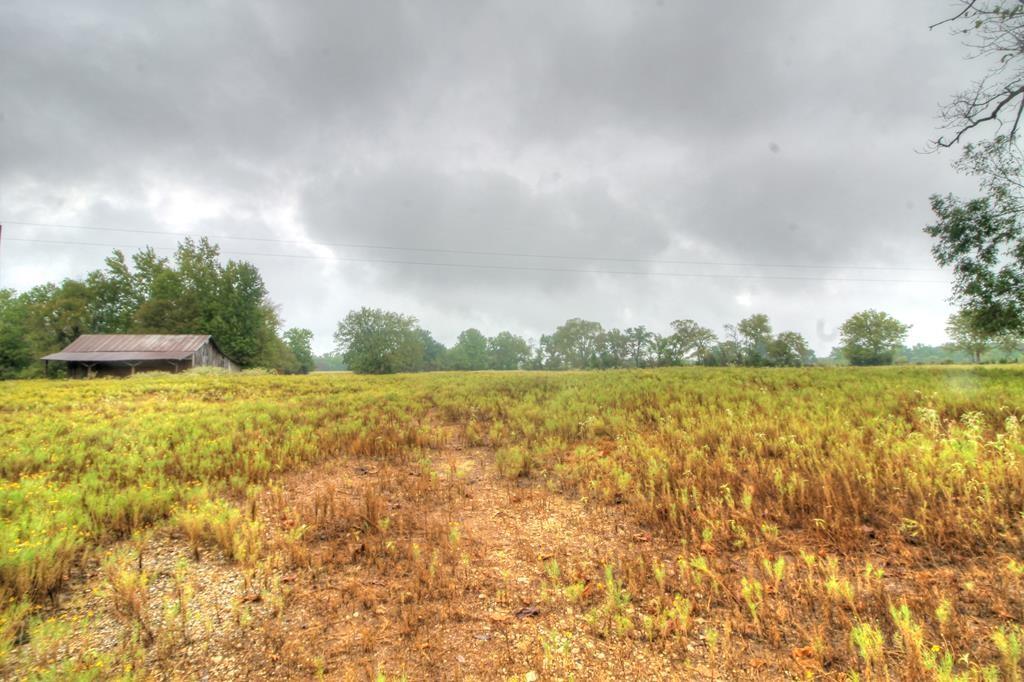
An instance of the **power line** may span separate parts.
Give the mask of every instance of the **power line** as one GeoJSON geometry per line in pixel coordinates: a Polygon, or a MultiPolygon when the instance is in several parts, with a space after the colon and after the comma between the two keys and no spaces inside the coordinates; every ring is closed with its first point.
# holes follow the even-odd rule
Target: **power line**
{"type": "Polygon", "coordinates": [[[648,259],[585,255],[547,254],[536,253],[402,246],[337,242],[316,242],[243,236],[175,232],[163,230],[127,228],[15,221],[2,221],[6,224],[17,226],[127,233],[183,237],[234,240],[312,246],[380,250],[479,256],[528,258],[559,260],[597,261],[660,265],[686,265],[728,267],[746,267],[833,270],[837,269],[934,272],[934,268],[904,266],[789,264],[648,259]]]}
{"type": "MultiPolygon", "coordinates": [[[[949,281],[904,279],[820,277],[809,276],[709,273],[690,273],[570,268],[472,263],[459,263],[344,257],[328,257],[298,254],[221,251],[224,255],[252,257],[286,258],[332,262],[346,262],[407,265],[452,268],[515,271],[646,276],[657,276],[683,278],[728,279],[740,280],[753,279],[800,281],[912,284],[939,284],[948,285],[949,281]]],[[[177,247],[150,247],[135,245],[13,238],[6,241],[55,245],[67,245],[112,248],[150,248],[173,251],[177,247]]]]}

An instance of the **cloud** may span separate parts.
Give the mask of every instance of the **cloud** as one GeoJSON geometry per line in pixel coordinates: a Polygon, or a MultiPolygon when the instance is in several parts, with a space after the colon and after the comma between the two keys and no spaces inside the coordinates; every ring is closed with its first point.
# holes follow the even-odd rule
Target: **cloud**
{"type": "MultiPolygon", "coordinates": [[[[929,2],[697,4],[663,0],[636,3],[318,2],[284,5],[272,2],[118,3],[95,0],[41,3],[16,0],[0,8],[0,219],[257,237],[284,241],[221,240],[226,254],[285,254],[301,258],[244,255],[261,267],[287,323],[313,327],[318,349],[328,348],[334,324],[350,307],[379,304],[417,315],[445,341],[472,325],[491,333],[507,327],[536,337],[572,315],[664,329],[672,318],[693,317],[714,328],[762,309],[782,328],[801,330],[823,352],[830,342],[819,331],[862,307],[884,307],[912,322],[918,340],[941,341],[948,289],[937,285],[830,281],[843,278],[942,279],[940,272],[849,270],[847,266],[928,266],[928,194],[972,189],[948,168],[949,157],[917,154],[933,131],[935,105],[973,76],[956,38],[926,28],[942,11],[929,2]]],[[[26,288],[44,279],[77,276],[100,265],[106,248],[9,241],[3,245],[2,285],[26,288]]],[[[174,245],[173,236],[7,226],[4,237],[120,244],[174,245]]]]}

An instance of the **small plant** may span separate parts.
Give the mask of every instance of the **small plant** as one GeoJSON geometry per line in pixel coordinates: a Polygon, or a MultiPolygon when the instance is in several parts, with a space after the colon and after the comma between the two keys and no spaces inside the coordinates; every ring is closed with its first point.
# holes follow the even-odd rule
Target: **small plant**
{"type": "Polygon", "coordinates": [[[659,560],[655,559],[652,563],[652,572],[656,583],[661,591],[664,592],[666,588],[666,584],[667,570],[664,564],[659,560]]]}
{"type": "Polygon", "coordinates": [[[894,638],[898,648],[903,651],[910,670],[919,675],[924,675],[931,657],[927,653],[922,626],[914,620],[912,613],[906,603],[902,603],[898,606],[890,606],[890,617],[896,628],[896,634],[894,638]]]}
{"type": "Polygon", "coordinates": [[[750,614],[755,626],[760,627],[760,621],[758,613],[763,603],[763,586],[761,582],[755,579],[750,579],[743,577],[741,581],[741,594],[750,614]]]}
{"type": "Polygon", "coordinates": [[[0,663],[4,662],[15,644],[24,639],[28,618],[32,610],[31,603],[26,600],[16,600],[11,597],[0,611],[0,663]]]}
{"type": "Polygon", "coordinates": [[[631,599],[629,594],[619,580],[615,578],[612,567],[605,565],[605,578],[603,583],[604,597],[600,603],[584,616],[587,622],[594,626],[600,626],[599,633],[606,637],[614,633],[622,636],[627,634],[633,630],[633,623],[629,616],[628,609],[631,599]]]}
{"type": "Polygon", "coordinates": [[[1024,658],[1024,651],[1021,625],[1016,625],[1002,626],[992,633],[991,638],[1001,658],[1003,672],[1009,682],[1021,682],[1021,665],[1024,658]]]}
{"type": "Polygon", "coordinates": [[[884,665],[884,636],[880,629],[871,623],[859,623],[852,628],[850,636],[851,642],[857,654],[864,664],[866,677],[870,680],[877,665],[884,665]]]}
{"type": "Polygon", "coordinates": [[[180,637],[186,644],[191,641],[188,626],[191,600],[195,590],[188,573],[189,569],[187,564],[180,560],[174,568],[172,587],[172,600],[168,615],[170,619],[176,621],[180,630],[180,637]]]}
{"type": "Polygon", "coordinates": [[[549,670],[568,667],[572,662],[572,656],[573,634],[568,631],[559,631],[555,629],[549,629],[540,628],[539,633],[539,638],[543,654],[544,669],[549,670]]]}
{"type": "Polygon", "coordinates": [[[155,636],[148,622],[148,574],[133,567],[134,562],[124,553],[113,555],[104,565],[102,570],[106,580],[106,588],[112,603],[114,613],[126,624],[137,629],[140,633],[144,644],[152,642],[155,636]]]}
{"type": "Polygon", "coordinates": [[[500,475],[508,479],[513,479],[523,477],[529,477],[531,468],[531,461],[530,456],[526,450],[519,446],[512,446],[500,448],[495,452],[495,463],[500,475]]]}
{"type": "Polygon", "coordinates": [[[762,568],[766,576],[772,581],[774,590],[778,591],[785,574],[786,568],[786,561],[784,557],[780,556],[773,562],[766,559],[762,559],[762,568]]]}
{"type": "Polygon", "coordinates": [[[577,581],[568,585],[563,588],[563,594],[565,598],[570,604],[574,604],[580,602],[588,592],[589,587],[588,583],[581,581],[577,581]]]}

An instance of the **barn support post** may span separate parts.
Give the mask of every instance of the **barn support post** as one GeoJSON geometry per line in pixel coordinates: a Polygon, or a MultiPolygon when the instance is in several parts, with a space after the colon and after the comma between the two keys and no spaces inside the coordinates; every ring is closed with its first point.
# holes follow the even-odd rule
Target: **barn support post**
{"type": "Polygon", "coordinates": [[[129,362],[127,363],[131,370],[131,376],[134,376],[135,374],[136,367],[142,363],[137,362],[133,363],[129,362]]]}

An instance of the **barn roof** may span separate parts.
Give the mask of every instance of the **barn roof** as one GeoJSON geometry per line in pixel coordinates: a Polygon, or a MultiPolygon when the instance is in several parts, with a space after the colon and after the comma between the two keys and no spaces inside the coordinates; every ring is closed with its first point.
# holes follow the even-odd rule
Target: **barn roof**
{"type": "Polygon", "coordinates": [[[60,352],[44,356],[42,360],[92,362],[125,362],[151,360],[182,360],[188,358],[210,340],[210,335],[136,335],[114,334],[88,334],[80,336],[60,352]]]}

